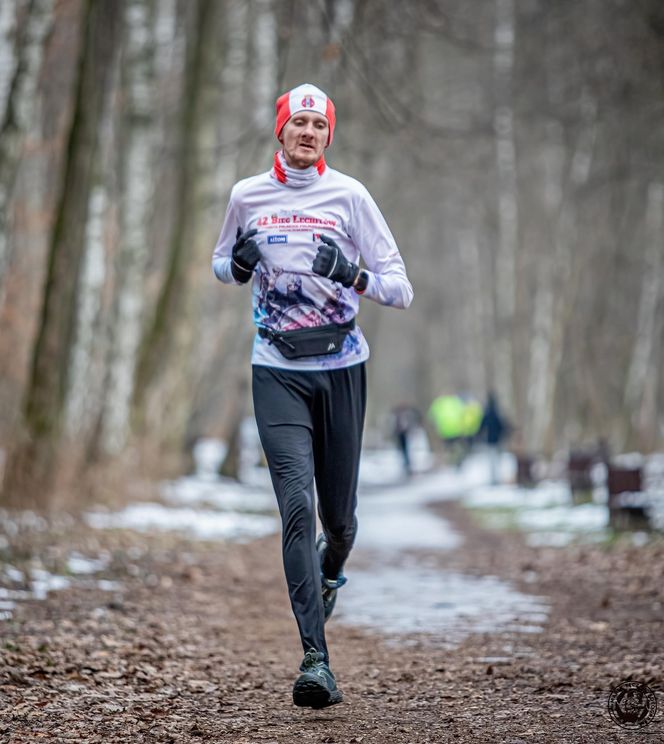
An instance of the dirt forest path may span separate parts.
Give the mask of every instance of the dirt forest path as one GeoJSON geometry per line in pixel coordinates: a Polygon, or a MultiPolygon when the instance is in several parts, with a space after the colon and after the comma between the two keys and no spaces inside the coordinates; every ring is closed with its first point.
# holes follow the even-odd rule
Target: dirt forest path
{"type": "Polygon", "coordinates": [[[427,742],[605,742],[664,741],[663,666],[664,548],[660,540],[637,549],[626,540],[607,547],[530,548],[519,535],[482,530],[456,501],[431,506],[431,519],[443,516],[465,537],[462,547],[430,557],[446,570],[503,577],[522,591],[547,597],[552,609],[540,633],[497,632],[472,635],[451,650],[437,636],[418,635],[389,640],[375,632],[330,622],[328,635],[334,669],[346,702],[322,711],[294,708],[289,697],[301,654],[282,576],[279,537],[273,536],[244,544],[202,542],[162,535],[141,536],[127,531],[94,532],[80,524],[40,533],[36,549],[54,563],[68,551],[109,551],[112,559],[103,577],[120,583],[116,592],[77,584],[43,599],[18,603],[11,618],[0,624],[0,743],[29,744],[42,741],[138,744],[145,742],[310,742],[423,744],[427,742]],[[630,678],[648,683],[658,693],[660,709],[652,723],[640,732],[623,731],[606,714],[610,687],[630,678]]]}

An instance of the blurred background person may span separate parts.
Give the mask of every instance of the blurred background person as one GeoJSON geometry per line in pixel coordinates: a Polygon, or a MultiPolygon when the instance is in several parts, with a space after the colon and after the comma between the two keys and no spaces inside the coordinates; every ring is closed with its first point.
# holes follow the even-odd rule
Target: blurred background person
{"type": "Polygon", "coordinates": [[[490,473],[490,485],[497,485],[500,481],[500,462],[501,446],[504,440],[508,437],[511,430],[511,425],[501,412],[495,394],[492,390],[488,395],[477,436],[479,441],[485,441],[489,451],[490,473]]]}
{"type": "Polygon", "coordinates": [[[402,459],[403,471],[406,477],[410,477],[413,472],[413,466],[411,450],[411,441],[414,431],[421,426],[422,418],[420,411],[415,406],[404,403],[400,403],[392,409],[391,422],[392,435],[402,459]]]}

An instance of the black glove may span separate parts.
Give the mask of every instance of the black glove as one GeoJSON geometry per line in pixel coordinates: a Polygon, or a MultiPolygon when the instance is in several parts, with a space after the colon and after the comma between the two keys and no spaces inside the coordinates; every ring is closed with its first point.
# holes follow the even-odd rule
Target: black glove
{"type": "Polygon", "coordinates": [[[236,237],[236,242],[232,250],[232,254],[231,273],[235,280],[242,283],[246,283],[251,277],[256,264],[260,261],[261,255],[256,241],[251,239],[259,231],[256,229],[251,229],[243,233],[240,227],[238,227],[236,237]]]}
{"type": "Polygon", "coordinates": [[[359,267],[348,260],[334,240],[321,234],[320,238],[325,245],[318,246],[318,252],[314,260],[312,267],[313,272],[323,276],[333,281],[341,283],[345,287],[351,287],[357,278],[360,271],[359,267]]]}

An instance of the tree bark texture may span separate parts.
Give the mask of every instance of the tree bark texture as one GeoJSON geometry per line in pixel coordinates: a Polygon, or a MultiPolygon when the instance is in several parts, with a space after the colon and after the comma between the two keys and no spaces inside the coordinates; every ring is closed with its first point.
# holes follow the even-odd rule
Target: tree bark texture
{"type": "Polygon", "coordinates": [[[5,487],[12,500],[36,500],[51,487],[68,381],[70,351],[73,345],[78,283],[85,239],[85,229],[98,135],[98,127],[106,92],[105,82],[115,51],[117,16],[120,3],[109,4],[90,1],[84,8],[79,75],[57,212],[51,236],[41,316],[24,403],[26,436],[9,460],[5,487]]]}

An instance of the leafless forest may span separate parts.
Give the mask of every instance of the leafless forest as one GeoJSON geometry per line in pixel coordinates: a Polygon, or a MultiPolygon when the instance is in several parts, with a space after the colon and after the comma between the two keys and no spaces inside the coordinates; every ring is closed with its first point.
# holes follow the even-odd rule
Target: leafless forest
{"type": "Polygon", "coordinates": [[[250,404],[247,383],[252,332],[249,292],[216,283],[209,264],[231,186],[237,179],[269,168],[276,143],[272,134],[275,96],[299,82],[313,82],[328,91],[337,104],[337,131],[327,162],[363,181],[375,197],[398,241],[416,292],[413,306],[404,314],[364,303],[360,320],[370,344],[370,421],[401,400],[425,407],[441,391],[468,392],[481,398],[493,387],[517,428],[514,446],[543,453],[605,437],[614,451],[664,446],[664,131],[664,4],[659,0],[415,0],[408,2],[362,0],[1,0],[0,13],[0,446],[4,452],[4,502],[46,501],[58,486],[96,482],[90,473],[173,473],[183,469],[191,442],[201,435],[228,437],[250,404]]]}

